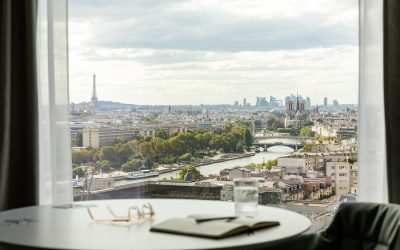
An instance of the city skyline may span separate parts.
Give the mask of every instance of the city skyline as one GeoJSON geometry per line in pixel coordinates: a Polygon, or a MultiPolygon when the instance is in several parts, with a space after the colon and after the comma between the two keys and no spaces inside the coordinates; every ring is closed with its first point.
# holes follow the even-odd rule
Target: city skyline
{"type": "Polygon", "coordinates": [[[210,1],[114,1],[111,9],[107,1],[70,1],[69,41],[70,47],[70,102],[90,101],[92,89],[92,72],[96,72],[98,100],[103,100],[144,105],[232,104],[245,98],[254,106],[257,96],[275,96],[280,99],[297,90],[305,97],[309,96],[314,104],[322,104],[325,96],[331,101],[336,98],[340,103],[357,104],[358,94],[358,41],[357,37],[358,21],[357,3],[350,1],[305,1],[300,4],[295,1],[255,1],[251,3],[244,1],[221,1],[216,4],[210,1]]]}

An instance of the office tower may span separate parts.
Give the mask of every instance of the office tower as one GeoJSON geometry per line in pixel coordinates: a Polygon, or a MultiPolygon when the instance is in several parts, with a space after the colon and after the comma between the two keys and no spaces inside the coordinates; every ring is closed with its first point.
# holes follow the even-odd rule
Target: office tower
{"type": "Polygon", "coordinates": [[[257,97],[256,104],[257,107],[263,107],[267,106],[268,103],[267,102],[266,97],[257,97]]]}
{"type": "Polygon", "coordinates": [[[326,108],[328,105],[328,98],[326,97],[324,97],[324,107],[326,108]]]}
{"type": "Polygon", "coordinates": [[[306,99],[306,106],[309,107],[311,106],[311,102],[310,97],[307,96],[306,99]]]}
{"type": "Polygon", "coordinates": [[[276,99],[275,97],[271,96],[270,97],[270,106],[274,107],[277,106],[276,99]]]}
{"type": "Polygon", "coordinates": [[[333,101],[333,105],[334,107],[338,107],[339,105],[338,101],[336,99],[334,100],[333,101]]]}

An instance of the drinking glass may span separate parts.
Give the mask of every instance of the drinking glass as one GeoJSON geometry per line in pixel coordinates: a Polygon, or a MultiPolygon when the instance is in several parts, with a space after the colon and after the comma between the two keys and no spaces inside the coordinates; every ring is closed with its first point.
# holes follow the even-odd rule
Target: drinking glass
{"type": "Polygon", "coordinates": [[[235,213],[238,215],[255,215],[257,210],[258,198],[258,182],[256,179],[246,178],[236,178],[233,180],[234,184],[234,191],[235,213]]]}

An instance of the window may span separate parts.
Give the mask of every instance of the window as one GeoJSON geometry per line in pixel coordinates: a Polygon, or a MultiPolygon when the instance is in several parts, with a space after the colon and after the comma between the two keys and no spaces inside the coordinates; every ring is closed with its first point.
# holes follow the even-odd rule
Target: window
{"type": "MultiPolygon", "coordinates": [[[[356,2],[344,0],[310,1],[186,1],[153,2],[149,1],[114,1],[111,7],[108,2],[71,0],[70,5],[70,76],[71,122],[81,128],[72,139],[73,176],[86,184],[74,189],[74,198],[79,201],[87,192],[91,194],[86,197],[100,199],[102,195],[135,198],[125,187],[150,185],[152,193],[138,195],[173,198],[219,199],[232,196],[231,181],[238,177],[261,177],[260,186],[268,188],[268,192],[259,192],[260,196],[272,196],[267,200],[274,205],[297,211],[303,209],[286,202],[294,199],[298,203],[314,202],[322,204],[336,195],[357,196],[347,187],[339,187],[340,195],[331,192],[337,171],[349,171],[346,163],[357,163],[358,77],[358,7],[356,2]],[[99,184],[105,178],[117,189],[105,192],[95,192],[106,187],[99,184]],[[323,189],[326,194],[322,199],[309,195],[308,186],[312,192],[323,189]]],[[[332,215],[335,204],[326,207],[332,215]]],[[[348,177],[347,173],[340,172],[337,176],[348,177]]],[[[340,179],[339,184],[349,183],[340,179]]]]}

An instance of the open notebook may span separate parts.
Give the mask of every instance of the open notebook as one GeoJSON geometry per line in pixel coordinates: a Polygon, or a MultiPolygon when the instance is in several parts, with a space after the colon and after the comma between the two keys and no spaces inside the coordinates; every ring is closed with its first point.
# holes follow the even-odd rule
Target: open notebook
{"type": "Polygon", "coordinates": [[[195,214],[184,218],[172,218],[158,224],[152,226],[150,230],[152,231],[186,235],[218,239],[227,237],[243,233],[255,231],[253,230],[279,225],[279,221],[268,221],[247,217],[221,216],[217,216],[202,214],[195,214]]]}

